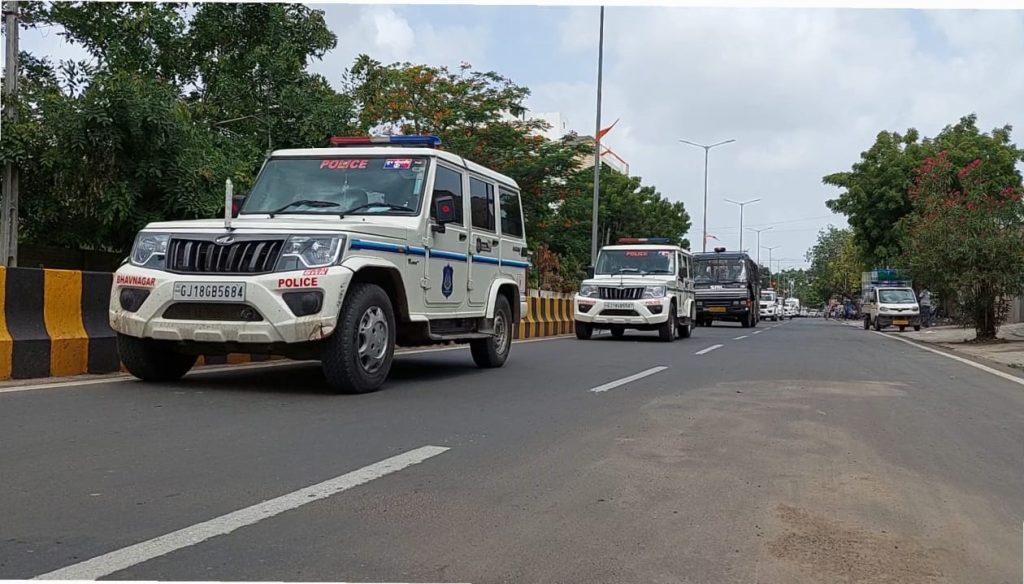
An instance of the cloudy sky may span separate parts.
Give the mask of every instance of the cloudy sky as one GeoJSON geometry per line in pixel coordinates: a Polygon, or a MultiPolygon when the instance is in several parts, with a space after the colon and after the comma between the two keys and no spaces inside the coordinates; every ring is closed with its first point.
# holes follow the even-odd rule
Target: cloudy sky
{"type": "MultiPolygon", "coordinates": [[[[861,10],[843,9],[723,9],[610,7],[606,9],[604,93],[604,120],[622,119],[605,140],[631,166],[631,170],[671,199],[684,201],[694,223],[690,239],[699,248],[704,151],[678,143],[678,138],[707,143],[733,138],[737,142],[712,150],[707,230],[731,249],[738,245],[738,209],[722,198],[763,200],[747,207],[746,226],[774,226],[762,235],[761,246],[778,245],[772,256],[792,266],[800,265],[819,228],[845,222],[830,213],[823,203],[837,193],[821,184],[822,175],[848,168],[881,130],[915,128],[930,136],[967,113],[977,113],[983,129],[1012,124],[1018,145],[1024,141],[1024,11],[861,10]]],[[[593,133],[598,9],[588,7],[319,5],[339,40],[337,49],[311,67],[336,84],[357,53],[367,53],[378,60],[455,65],[460,61],[502,73],[533,90],[528,105],[535,112],[560,112],[579,133],[593,133]]],[[[23,32],[23,48],[60,59],[79,54],[51,30],[23,32]]],[[[754,234],[747,232],[743,246],[755,254],[754,234]]]]}

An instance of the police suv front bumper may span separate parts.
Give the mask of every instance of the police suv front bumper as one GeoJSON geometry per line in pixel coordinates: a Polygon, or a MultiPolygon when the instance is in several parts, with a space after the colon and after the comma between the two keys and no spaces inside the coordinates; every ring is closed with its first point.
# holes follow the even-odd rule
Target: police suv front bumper
{"type": "Polygon", "coordinates": [[[612,326],[636,327],[653,326],[664,323],[669,317],[669,309],[671,305],[671,296],[661,298],[633,300],[608,300],[574,295],[574,320],[581,322],[589,323],[599,328],[606,328],[612,326]]]}
{"type": "Polygon", "coordinates": [[[174,341],[189,341],[211,343],[291,344],[321,339],[333,333],[344,295],[353,275],[351,270],[342,266],[255,275],[179,274],[125,264],[114,275],[109,308],[110,325],[115,331],[129,336],[174,341]],[[218,290],[217,286],[244,284],[244,296],[230,301],[185,299],[179,289],[184,285],[209,285],[206,290],[218,290]],[[175,297],[176,284],[180,293],[175,297]]]}

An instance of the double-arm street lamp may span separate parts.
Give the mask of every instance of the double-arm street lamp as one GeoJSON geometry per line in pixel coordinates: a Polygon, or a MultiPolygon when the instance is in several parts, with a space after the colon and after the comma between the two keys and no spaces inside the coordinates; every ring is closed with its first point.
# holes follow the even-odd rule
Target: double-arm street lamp
{"type": "Polygon", "coordinates": [[[776,245],[774,246],[764,246],[764,249],[767,249],[769,252],[769,282],[771,285],[772,279],[772,251],[782,246],[780,245],[776,245]]]}
{"type": "Polygon", "coordinates": [[[747,228],[747,229],[757,233],[757,263],[760,269],[760,248],[761,250],[760,241],[760,236],[761,232],[771,230],[775,228],[773,226],[759,229],[755,228],[747,228]]]}
{"type": "Polygon", "coordinates": [[[743,211],[745,206],[749,204],[756,203],[762,199],[758,198],[742,202],[736,201],[726,198],[726,202],[738,205],[740,209],[739,238],[739,244],[738,251],[743,251],[743,211]]]}
{"type": "Polygon", "coordinates": [[[683,139],[679,139],[680,142],[693,146],[703,148],[705,152],[704,177],[703,219],[702,246],[702,251],[706,252],[707,234],[707,207],[708,185],[708,164],[709,152],[712,148],[733,142],[735,142],[735,138],[708,145],[701,144],[683,139]]]}

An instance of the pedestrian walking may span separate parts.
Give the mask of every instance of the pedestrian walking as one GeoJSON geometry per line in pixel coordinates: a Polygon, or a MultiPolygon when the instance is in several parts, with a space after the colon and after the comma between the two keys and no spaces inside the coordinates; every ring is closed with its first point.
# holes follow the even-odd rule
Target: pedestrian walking
{"type": "Polygon", "coordinates": [[[919,295],[919,302],[922,324],[926,328],[931,326],[933,313],[931,292],[927,288],[923,288],[919,295]]]}

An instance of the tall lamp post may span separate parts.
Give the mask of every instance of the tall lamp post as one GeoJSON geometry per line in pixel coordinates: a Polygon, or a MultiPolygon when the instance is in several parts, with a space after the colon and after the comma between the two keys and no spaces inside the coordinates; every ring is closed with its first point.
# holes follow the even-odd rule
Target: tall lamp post
{"type": "Polygon", "coordinates": [[[780,245],[776,245],[774,246],[764,246],[764,249],[767,249],[769,252],[769,284],[773,283],[772,282],[772,251],[782,246],[780,245]]]}
{"type": "Polygon", "coordinates": [[[604,6],[600,6],[597,89],[596,116],[594,154],[593,201],[592,224],[591,266],[595,266],[597,258],[599,230],[598,223],[601,161],[600,156],[602,85],[603,51],[604,6]]]}
{"type": "Polygon", "coordinates": [[[760,236],[761,232],[770,230],[774,229],[773,225],[772,227],[768,227],[759,229],[755,228],[746,228],[749,230],[753,231],[757,233],[757,263],[760,268],[760,248],[761,250],[760,241],[760,236]]]}
{"type": "Polygon", "coordinates": [[[736,141],[731,139],[708,145],[701,144],[683,139],[679,139],[679,142],[704,149],[705,153],[704,176],[703,218],[702,251],[706,252],[707,234],[707,209],[708,187],[708,161],[710,149],[736,141]]]}
{"type": "Polygon", "coordinates": [[[744,202],[740,202],[725,198],[726,202],[738,205],[740,209],[739,238],[739,245],[738,250],[743,252],[743,215],[744,207],[749,204],[755,203],[761,200],[760,198],[749,200],[744,202]]]}

